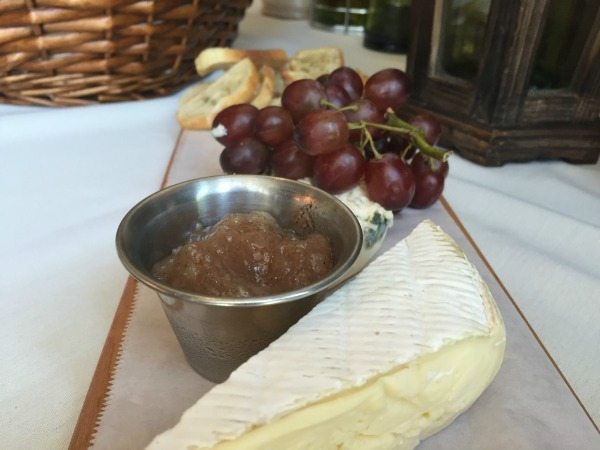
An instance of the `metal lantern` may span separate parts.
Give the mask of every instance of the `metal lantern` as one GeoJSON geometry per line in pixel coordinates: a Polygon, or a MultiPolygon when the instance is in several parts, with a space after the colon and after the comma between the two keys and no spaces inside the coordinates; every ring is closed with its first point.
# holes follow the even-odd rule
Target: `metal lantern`
{"type": "Polygon", "coordinates": [[[462,156],[481,164],[495,166],[508,161],[527,161],[537,159],[561,159],[574,163],[595,163],[600,153],[600,0],[422,0],[411,2],[411,43],[406,68],[415,85],[408,111],[413,114],[424,112],[434,115],[443,125],[442,144],[454,147],[462,156]]]}

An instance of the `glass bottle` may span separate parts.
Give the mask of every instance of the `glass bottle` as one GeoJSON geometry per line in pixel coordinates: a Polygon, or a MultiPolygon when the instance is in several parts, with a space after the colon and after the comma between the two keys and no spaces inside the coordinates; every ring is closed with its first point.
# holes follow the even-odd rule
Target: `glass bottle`
{"type": "Polygon", "coordinates": [[[308,17],[309,9],[309,0],[263,0],[263,4],[262,13],[265,15],[285,19],[304,19],[308,17]]]}
{"type": "Polygon", "coordinates": [[[410,11],[410,6],[411,0],[370,0],[366,23],[363,43],[365,47],[376,50],[394,53],[407,53],[409,45],[410,11]]]}
{"type": "Polygon", "coordinates": [[[316,28],[324,29],[347,34],[363,34],[369,0],[313,0],[311,3],[311,25],[316,28]]]}

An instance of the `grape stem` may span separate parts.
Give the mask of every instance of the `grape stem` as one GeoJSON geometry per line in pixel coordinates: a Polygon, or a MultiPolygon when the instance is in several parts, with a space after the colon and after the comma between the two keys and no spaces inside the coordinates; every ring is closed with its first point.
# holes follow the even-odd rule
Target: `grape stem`
{"type": "MultiPolygon", "coordinates": [[[[422,131],[418,128],[404,121],[391,111],[386,114],[386,125],[391,126],[391,128],[383,128],[393,132],[403,132],[409,135],[421,152],[430,157],[439,160],[443,162],[447,161],[452,152],[439,147],[430,145],[426,140],[422,131]]],[[[376,124],[368,124],[371,125],[378,125],[376,124]]]]}
{"type": "MultiPolygon", "coordinates": [[[[350,130],[361,129],[361,150],[368,143],[370,148],[377,159],[381,158],[381,154],[377,150],[371,134],[366,127],[377,128],[396,133],[408,135],[415,146],[419,148],[422,153],[429,157],[443,162],[447,161],[452,152],[429,144],[426,140],[422,130],[401,119],[390,109],[386,114],[386,123],[382,124],[363,121],[357,122],[348,122],[348,127],[350,130]],[[362,136],[367,140],[363,141],[362,136]]],[[[332,108],[340,112],[347,111],[358,111],[358,105],[350,105],[340,108],[323,98],[320,102],[323,106],[332,108]]],[[[402,157],[404,159],[408,146],[404,151],[402,157]]]]}
{"type": "Polygon", "coordinates": [[[421,152],[428,156],[441,161],[447,161],[452,152],[428,144],[418,129],[408,124],[412,129],[407,129],[404,127],[397,126],[397,123],[388,119],[388,123],[394,123],[394,125],[372,123],[370,122],[363,122],[364,126],[369,126],[397,133],[409,135],[421,152]]]}
{"type": "Polygon", "coordinates": [[[348,127],[350,130],[359,129],[361,130],[361,136],[359,146],[360,150],[365,153],[364,149],[368,143],[375,159],[379,159],[382,157],[381,153],[377,150],[376,146],[371,134],[367,128],[367,122],[361,121],[357,123],[355,122],[348,122],[348,127]]]}
{"type": "MultiPolygon", "coordinates": [[[[371,134],[365,126],[363,129],[367,141],[373,154],[376,159],[381,159],[382,155],[380,154],[376,148],[374,141],[371,134]]],[[[361,122],[362,125],[366,124],[366,122],[361,122]]]]}
{"type": "Polygon", "coordinates": [[[358,106],[356,105],[350,105],[342,107],[338,107],[334,104],[325,99],[321,99],[320,103],[322,107],[323,106],[331,108],[339,112],[349,111],[353,111],[354,112],[358,110],[358,106]]]}
{"type": "MultiPolygon", "coordinates": [[[[406,160],[406,157],[411,147],[411,143],[408,143],[402,151],[401,154],[401,158],[404,160],[406,160]]],[[[430,159],[432,158],[427,158],[430,159]]]]}
{"type": "MultiPolygon", "coordinates": [[[[421,131],[410,125],[415,130],[408,130],[395,126],[378,123],[368,122],[361,122],[361,126],[368,127],[379,128],[379,129],[407,135],[413,140],[413,142],[423,153],[431,158],[437,159],[443,162],[448,160],[448,159],[452,153],[452,151],[430,145],[421,134],[421,131]]],[[[362,127],[353,127],[357,129],[362,127]]]]}

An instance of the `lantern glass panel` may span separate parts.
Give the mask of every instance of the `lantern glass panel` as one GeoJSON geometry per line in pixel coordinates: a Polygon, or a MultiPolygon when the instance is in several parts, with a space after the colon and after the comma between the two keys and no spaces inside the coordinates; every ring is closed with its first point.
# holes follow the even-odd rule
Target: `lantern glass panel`
{"type": "Polygon", "coordinates": [[[597,10],[597,2],[587,0],[550,0],[548,8],[548,15],[534,61],[533,69],[529,87],[533,89],[560,89],[569,88],[587,37],[592,29],[594,17],[597,10]]]}
{"type": "Polygon", "coordinates": [[[477,75],[482,54],[487,23],[491,0],[452,0],[443,2],[444,7],[441,32],[440,57],[438,68],[443,73],[469,81],[474,81],[477,75]]]}

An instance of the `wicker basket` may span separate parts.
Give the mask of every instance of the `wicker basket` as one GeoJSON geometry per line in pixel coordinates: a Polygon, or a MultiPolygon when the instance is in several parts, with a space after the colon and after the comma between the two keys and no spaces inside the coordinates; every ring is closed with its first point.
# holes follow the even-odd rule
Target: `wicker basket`
{"type": "Polygon", "coordinates": [[[58,105],[74,105],[146,98],[168,94],[195,76],[193,58],[205,47],[229,45],[237,35],[237,26],[252,0],[0,0],[0,102],[17,104],[58,105]]]}

